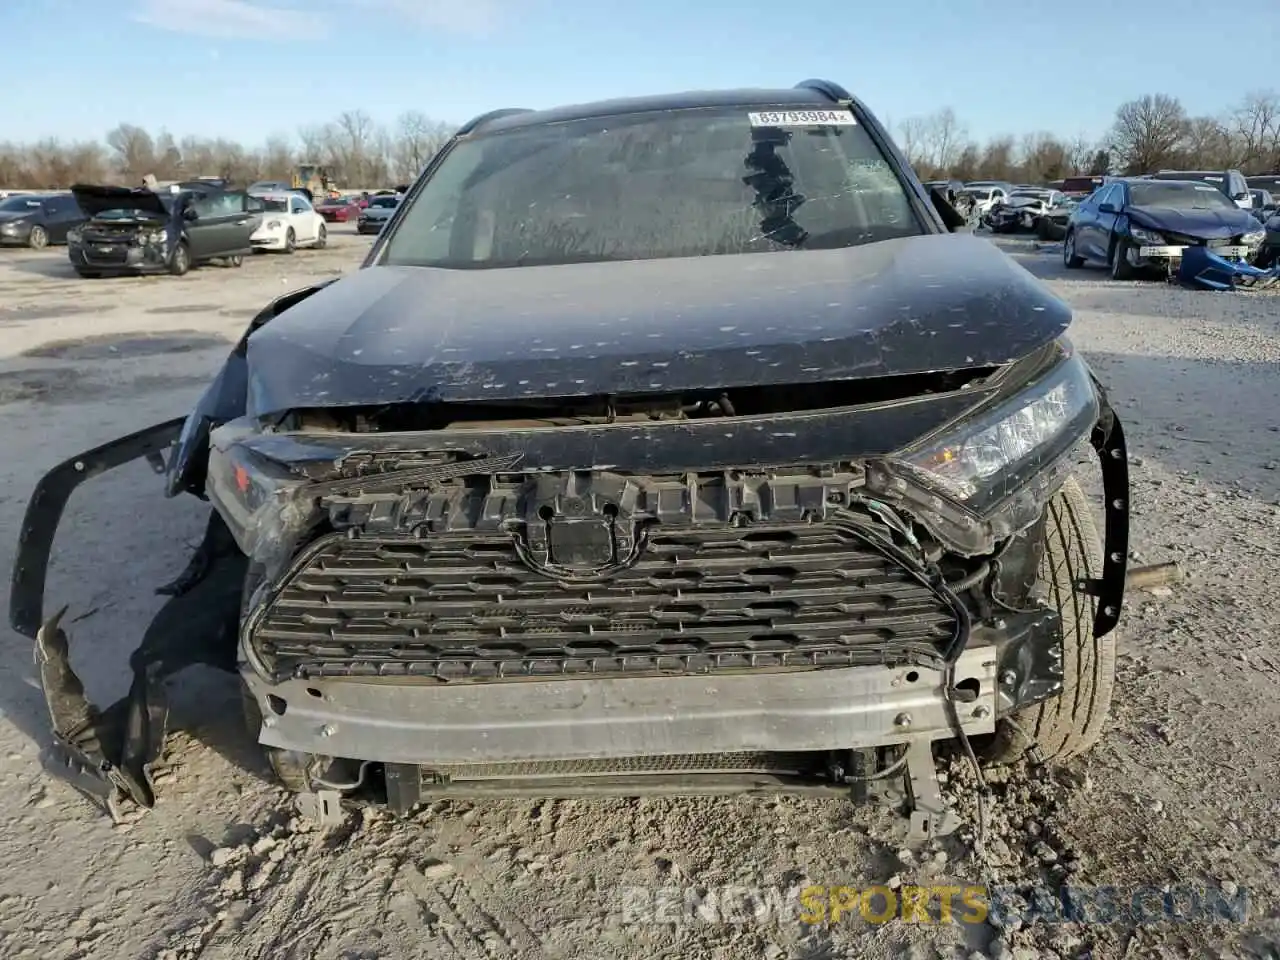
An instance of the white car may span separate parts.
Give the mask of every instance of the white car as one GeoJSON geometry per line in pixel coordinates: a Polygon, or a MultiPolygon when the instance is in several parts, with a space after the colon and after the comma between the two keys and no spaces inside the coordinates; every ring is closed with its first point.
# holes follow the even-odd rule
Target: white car
{"type": "Polygon", "coordinates": [[[323,217],[316,212],[306,197],[298,193],[271,192],[253,195],[263,204],[262,223],[249,238],[255,250],[281,250],[289,254],[299,247],[325,248],[327,242],[327,231],[323,217]]]}

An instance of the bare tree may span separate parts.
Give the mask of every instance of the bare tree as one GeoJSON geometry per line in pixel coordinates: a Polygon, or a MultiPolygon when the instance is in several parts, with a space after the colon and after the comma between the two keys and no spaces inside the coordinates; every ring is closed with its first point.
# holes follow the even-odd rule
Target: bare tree
{"type": "Polygon", "coordinates": [[[1280,165],[1280,96],[1272,91],[1255,91],[1247,94],[1233,113],[1231,127],[1232,138],[1236,141],[1239,152],[1238,163],[1247,169],[1258,172],[1268,172],[1280,165]]]}
{"type": "Polygon", "coordinates": [[[116,153],[116,161],[122,174],[129,179],[139,180],[148,173],[152,173],[156,162],[154,141],[149,133],[143,128],[127,123],[122,123],[107,134],[106,143],[116,153]]]}
{"type": "Polygon", "coordinates": [[[1186,135],[1187,121],[1185,110],[1179,100],[1164,94],[1154,94],[1124,103],[1117,109],[1111,137],[1111,147],[1129,173],[1148,173],[1168,164],[1174,159],[1186,135]]]}
{"type": "Polygon", "coordinates": [[[1232,167],[1239,163],[1238,150],[1227,124],[1215,117],[1194,117],[1187,121],[1181,152],[1182,165],[1192,168],[1212,169],[1232,167]]]}
{"type": "Polygon", "coordinates": [[[393,169],[396,179],[401,182],[409,182],[416,178],[431,158],[448,139],[451,134],[450,128],[444,124],[433,121],[420,111],[408,111],[398,118],[396,127],[397,133],[393,149],[393,169]]]}
{"type": "Polygon", "coordinates": [[[922,153],[927,163],[937,170],[948,170],[954,164],[956,157],[962,148],[967,133],[960,124],[953,109],[947,107],[923,119],[921,133],[922,145],[922,153]]]}
{"type": "Polygon", "coordinates": [[[1074,172],[1070,157],[1070,146],[1048,132],[1041,132],[1024,136],[1021,151],[1021,178],[1032,183],[1045,182],[1060,179],[1074,172]]]}
{"type": "Polygon", "coordinates": [[[926,122],[923,117],[909,117],[899,125],[897,139],[898,146],[913,167],[918,167],[927,160],[924,151],[925,130],[926,122]]]}
{"type": "Polygon", "coordinates": [[[984,176],[993,179],[1012,179],[1015,175],[1015,153],[1013,137],[1003,136],[990,141],[984,146],[979,166],[984,176]]]}

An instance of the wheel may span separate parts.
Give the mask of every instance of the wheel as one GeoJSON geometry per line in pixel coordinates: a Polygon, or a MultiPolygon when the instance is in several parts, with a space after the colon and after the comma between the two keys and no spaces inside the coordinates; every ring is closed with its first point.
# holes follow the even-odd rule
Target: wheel
{"type": "Polygon", "coordinates": [[[101,278],[102,274],[98,272],[77,268],[76,267],[76,272],[79,277],[87,279],[97,279],[101,278]]]}
{"type": "Polygon", "coordinates": [[[296,249],[296,236],[293,228],[289,228],[286,235],[284,252],[288,254],[294,253],[296,249]]]}
{"type": "Polygon", "coordinates": [[[1103,552],[1088,501],[1076,480],[1072,476],[1050,502],[1045,529],[1045,547],[1035,588],[1061,615],[1063,638],[1063,690],[1058,697],[1013,713],[1011,722],[1000,720],[987,758],[997,762],[1011,762],[1036,746],[1046,761],[1065,760],[1087,751],[1098,740],[1108,713],[1115,680],[1116,641],[1114,632],[1098,639],[1092,635],[1097,599],[1076,589],[1076,580],[1098,576],[1102,570],[1103,552]]]}
{"type": "Polygon", "coordinates": [[[1128,262],[1127,254],[1130,247],[1129,241],[1123,238],[1117,238],[1112,245],[1110,267],[1111,278],[1115,280],[1129,280],[1133,275],[1134,271],[1132,265],[1128,262]]]}
{"type": "Polygon", "coordinates": [[[1076,241],[1074,231],[1069,230],[1064,237],[1063,246],[1063,252],[1064,266],[1069,269],[1077,269],[1083,266],[1084,262],[1083,258],[1079,257],[1076,252],[1076,241]]]}
{"type": "Polygon", "coordinates": [[[190,255],[186,242],[179,242],[175,247],[170,259],[169,268],[170,273],[175,276],[181,276],[186,274],[190,268],[190,255]]]}
{"type": "Polygon", "coordinates": [[[34,225],[31,229],[29,236],[28,243],[29,247],[33,249],[44,249],[48,244],[48,234],[44,227],[39,225],[34,225]]]}
{"type": "Polygon", "coordinates": [[[317,238],[314,245],[315,249],[324,249],[327,245],[327,230],[324,224],[320,224],[318,230],[317,238]]]}
{"type": "Polygon", "coordinates": [[[238,254],[227,258],[226,263],[233,268],[238,268],[242,266],[244,261],[243,259],[243,255],[238,254]]]}
{"type": "MultiPolygon", "coordinates": [[[[296,793],[306,793],[312,790],[308,769],[313,756],[263,745],[259,745],[275,776],[286,789],[296,793]]],[[[242,679],[240,687],[242,708],[247,730],[256,743],[263,720],[261,708],[242,679]]]]}

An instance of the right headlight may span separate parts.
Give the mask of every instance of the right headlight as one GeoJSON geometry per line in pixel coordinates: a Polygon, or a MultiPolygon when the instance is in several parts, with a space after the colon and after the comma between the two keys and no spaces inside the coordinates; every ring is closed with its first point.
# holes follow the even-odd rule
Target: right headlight
{"type": "Polygon", "coordinates": [[[1071,354],[1004,402],[980,411],[867,468],[867,488],[922,518],[929,518],[937,533],[961,547],[980,552],[992,541],[1010,534],[1032,523],[1071,468],[1077,448],[1089,434],[1099,415],[1099,401],[1088,369],[1079,355],[1071,354]]]}

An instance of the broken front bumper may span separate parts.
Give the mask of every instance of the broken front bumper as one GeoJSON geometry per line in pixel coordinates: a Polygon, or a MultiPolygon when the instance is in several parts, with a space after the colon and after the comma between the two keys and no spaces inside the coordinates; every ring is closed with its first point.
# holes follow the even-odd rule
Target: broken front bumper
{"type": "MultiPolygon", "coordinates": [[[[1008,693],[995,685],[1006,649],[1018,652],[1007,627],[997,634],[978,624],[946,669],[865,667],[765,674],[450,685],[385,684],[357,679],[270,682],[251,668],[244,671],[251,691],[263,708],[262,744],[288,750],[384,762],[391,772],[406,766],[545,757],[564,759],[743,750],[807,751],[911,742],[911,750],[962,730],[969,735],[991,732],[999,712],[1009,708],[1008,693]]],[[[68,638],[59,625],[62,612],[46,614],[44,596],[50,553],[60,518],[73,491],[86,480],[144,456],[158,473],[166,472],[163,454],[180,436],[183,420],[172,420],[89,451],[54,467],[38,484],[24,519],[12,582],[10,617],[15,630],[35,639],[36,659],[54,733],[44,756],[47,770],[65,778],[115,817],[126,800],[148,808],[156,801],[150,771],[163,746],[167,717],[162,685],[164,678],[195,662],[234,671],[246,559],[215,512],[193,560],[176,581],[159,591],[172,597],[149,627],[131,661],[134,677],[128,696],[104,711],[90,705],[68,659],[68,638]]],[[[1102,396],[1102,413],[1091,438],[1101,462],[1106,501],[1105,561],[1099,578],[1079,581],[1078,589],[1099,597],[1094,630],[1099,637],[1116,626],[1124,591],[1128,528],[1128,485],[1125,446],[1119,422],[1102,396]]]]}
{"type": "MultiPolygon", "coordinates": [[[[82,483],[134,460],[146,458],[158,475],[167,472],[163,453],[178,440],[185,418],[166,422],[80,454],[53,468],[37,485],[24,516],[11,582],[10,619],[13,629],[33,639],[37,670],[54,732],[41,757],[48,770],[65,779],[116,818],[125,799],[149,808],[155,801],[149,770],[161,751],[168,715],[161,687],[164,678],[193,663],[202,662],[225,669],[234,669],[234,657],[226,657],[218,635],[227,625],[213,616],[207,624],[191,621],[190,612],[167,607],[153,620],[131,660],[134,676],[128,695],[103,711],[87,701],[82,683],[69,665],[69,639],[60,624],[65,608],[50,615],[43,606],[51,549],[58,526],[71,495],[82,483]]],[[[244,565],[232,541],[220,537],[221,526],[211,523],[205,539],[182,576],[157,592],[177,597],[199,588],[205,612],[237,606],[244,565]]]]}

